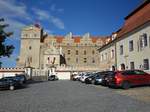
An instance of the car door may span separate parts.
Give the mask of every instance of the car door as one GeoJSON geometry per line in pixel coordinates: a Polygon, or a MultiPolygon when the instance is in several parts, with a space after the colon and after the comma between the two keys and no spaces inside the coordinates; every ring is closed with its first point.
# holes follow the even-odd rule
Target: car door
{"type": "Polygon", "coordinates": [[[9,86],[9,82],[8,79],[4,78],[3,80],[3,84],[6,88],[7,87],[9,86]]]}
{"type": "Polygon", "coordinates": [[[150,81],[149,77],[150,78],[149,76],[150,75],[140,70],[135,70],[135,73],[138,77],[138,85],[146,84],[149,83],[149,79],[150,81]]]}
{"type": "Polygon", "coordinates": [[[126,70],[128,71],[124,71],[122,74],[124,75],[124,81],[128,81],[131,85],[137,85],[138,84],[140,80],[138,79],[140,79],[140,75],[134,74],[136,73],[132,70],[126,70]]]}

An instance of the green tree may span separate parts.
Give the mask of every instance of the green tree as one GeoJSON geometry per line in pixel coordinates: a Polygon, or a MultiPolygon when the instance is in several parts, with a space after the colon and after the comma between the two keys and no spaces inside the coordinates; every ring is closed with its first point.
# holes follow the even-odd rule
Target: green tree
{"type": "MultiPolygon", "coordinates": [[[[3,57],[10,57],[10,56],[12,53],[15,47],[12,45],[6,45],[5,41],[6,39],[7,38],[11,36],[12,35],[14,34],[11,32],[5,32],[5,30],[4,29],[10,25],[5,23],[4,24],[4,19],[2,18],[0,18],[0,58],[3,57]]],[[[0,63],[1,65],[1,61],[0,63]]]]}

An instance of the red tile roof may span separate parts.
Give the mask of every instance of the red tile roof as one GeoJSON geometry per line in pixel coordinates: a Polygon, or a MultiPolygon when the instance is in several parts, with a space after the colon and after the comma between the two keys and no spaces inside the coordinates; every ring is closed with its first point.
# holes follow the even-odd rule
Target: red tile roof
{"type": "Polygon", "coordinates": [[[64,38],[63,36],[55,36],[56,38],[56,42],[58,43],[62,43],[62,42],[64,38]]]}
{"type": "Polygon", "coordinates": [[[112,43],[119,38],[128,33],[139,27],[144,24],[148,22],[150,22],[150,1],[148,0],[145,2],[131,13],[125,18],[125,23],[123,27],[119,29],[116,33],[117,33],[117,38],[111,41],[107,44],[106,44],[100,48],[98,49],[100,50],[104,48],[108,45],[112,43]]]}
{"type": "Polygon", "coordinates": [[[125,18],[126,19],[125,22],[124,26],[123,26],[119,32],[117,37],[120,37],[129,32],[130,32],[140,26],[144,24],[145,24],[145,23],[150,21],[150,2],[146,2],[140,6],[134,11],[125,18]]]}
{"type": "Polygon", "coordinates": [[[93,43],[96,43],[98,39],[99,38],[94,37],[96,38],[92,37],[94,38],[91,38],[93,43]]]}
{"type": "Polygon", "coordinates": [[[80,41],[81,37],[73,37],[74,41],[74,43],[80,43],[80,41]]]}

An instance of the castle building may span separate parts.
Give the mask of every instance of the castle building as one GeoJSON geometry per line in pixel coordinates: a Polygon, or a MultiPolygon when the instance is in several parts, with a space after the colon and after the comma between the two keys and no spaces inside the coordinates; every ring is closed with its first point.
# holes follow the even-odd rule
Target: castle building
{"type": "Polygon", "coordinates": [[[109,37],[97,37],[92,36],[88,33],[82,36],[75,36],[71,33],[67,34],[66,36],[50,35],[44,33],[43,29],[38,26],[35,26],[31,25],[33,26],[28,26],[22,29],[21,38],[21,43],[20,54],[19,59],[17,63],[17,66],[22,67],[26,67],[28,66],[39,69],[48,69],[52,67],[58,67],[62,66],[75,68],[78,70],[82,68],[82,69],[86,69],[87,68],[92,70],[92,68],[95,69],[95,68],[99,69],[100,61],[99,55],[97,49],[106,43],[106,41],[109,37]]]}

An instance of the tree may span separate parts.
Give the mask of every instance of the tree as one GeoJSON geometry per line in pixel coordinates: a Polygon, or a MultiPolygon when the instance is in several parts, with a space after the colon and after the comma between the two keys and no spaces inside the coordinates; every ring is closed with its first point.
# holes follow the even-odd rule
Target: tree
{"type": "Polygon", "coordinates": [[[11,32],[5,32],[5,30],[4,29],[10,25],[5,23],[4,24],[4,19],[2,18],[0,18],[0,58],[3,57],[10,57],[10,56],[12,53],[15,47],[12,45],[6,45],[5,41],[6,39],[7,38],[11,36],[12,35],[14,34],[11,32]]]}

